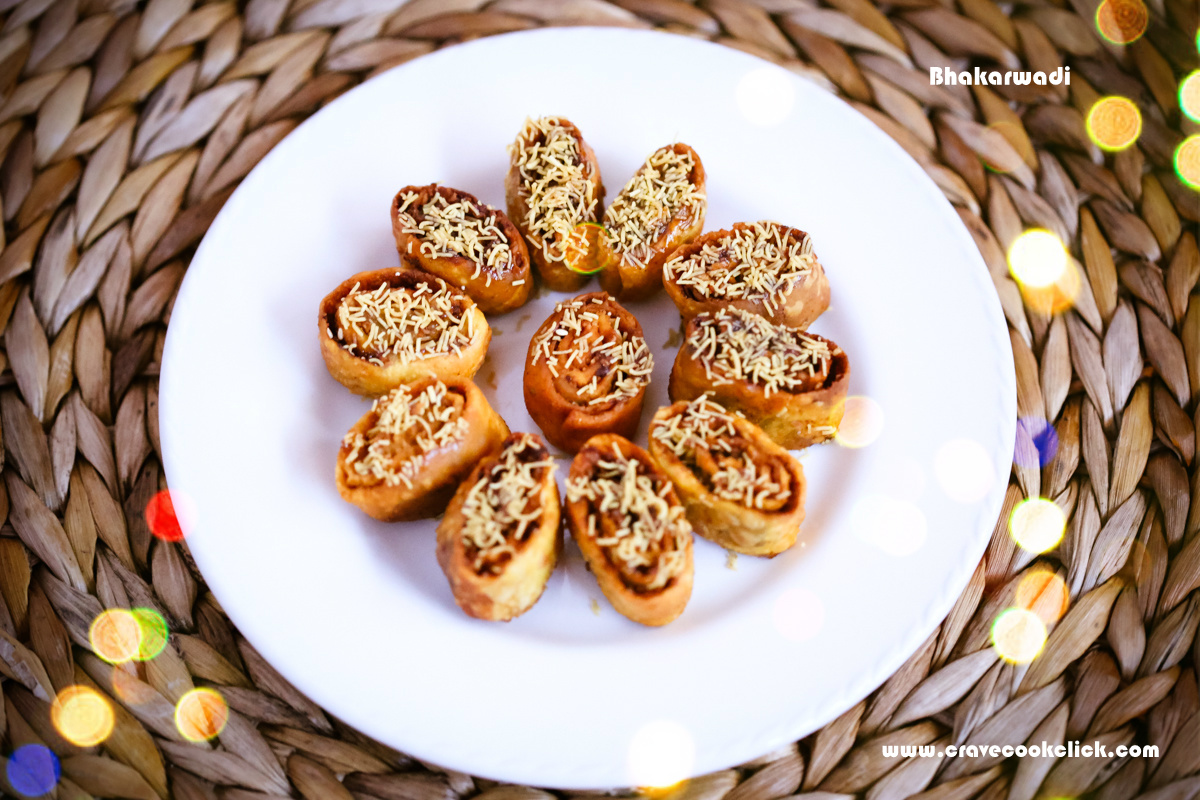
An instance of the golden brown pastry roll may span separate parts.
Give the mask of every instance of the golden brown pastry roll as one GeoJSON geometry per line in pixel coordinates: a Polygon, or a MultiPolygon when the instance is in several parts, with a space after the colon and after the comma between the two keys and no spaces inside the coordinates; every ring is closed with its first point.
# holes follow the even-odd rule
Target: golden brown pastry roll
{"type": "Polygon", "coordinates": [[[374,518],[386,521],[410,520],[433,516],[443,511],[459,483],[478,461],[496,451],[510,431],[474,383],[464,378],[439,379],[429,375],[383,395],[343,438],[336,465],[336,482],[340,495],[374,518]]]}
{"type": "Polygon", "coordinates": [[[668,389],[672,401],[691,400],[706,394],[731,410],[738,411],[760,427],[775,442],[788,449],[799,449],[834,437],[843,415],[850,369],[846,354],[834,343],[817,335],[777,325],[759,316],[735,307],[697,315],[688,322],[683,342],[673,366],[668,389]]]}
{"type": "Polygon", "coordinates": [[[331,375],[350,390],[360,395],[376,396],[424,375],[470,378],[476,373],[485,357],[492,333],[482,312],[471,298],[431,274],[408,268],[393,268],[360,273],[345,281],[324,298],[320,306],[318,324],[322,355],[331,375]]]}
{"type": "Polygon", "coordinates": [[[507,212],[528,242],[533,263],[543,282],[555,291],[576,291],[588,281],[589,275],[572,270],[568,242],[579,226],[598,221],[605,192],[595,154],[575,125],[565,118],[551,116],[527,120],[513,144],[508,147],[511,161],[505,182],[507,212]]]}
{"type": "Polygon", "coordinates": [[[529,610],[539,599],[561,553],[560,501],[553,459],[538,435],[518,432],[507,437],[498,453],[479,462],[455,493],[437,529],[437,561],[447,576],[457,604],[471,617],[505,622],[529,610]]]}
{"type": "Polygon", "coordinates": [[[644,299],[656,292],[662,285],[662,269],[667,256],[680,246],[693,240],[702,230],[707,206],[705,171],[698,154],[686,144],[678,143],[663,147],[651,154],[605,211],[603,222],[606,229],[606,262],[599,276],[603,288],[618,299],[644,299]]]}
{"type": "Polygon", "coordinates": [[[735,223],[731,229],[709,232],[674,251],[663,267],[663,280],[665,288],[686,320],[704,311],[714,311],[724,307],[735,307],[758,314],[778,324],[803,330],[828,308],[830,291],[825,273],[813,250],[811,238],[806,232],[769,221],[751,223],[735,223]]]}
{"type": "Polygon", "coordinates": [[[526,359],[523,381],[526,409],[551,443],[572,454],[594,435],[609,432],[631,437],[637,429],[654,361],[637,319],[603,291],[583,295],[560,303],[532,337],[526,359]]]}
{"type": "Polygon", "coordinates": [[[567,484],[567,524],[601,590],[617,611],[634,621],[651,626],[665,625],[680,615],[690,598],[694,573],[692,529],[669,479],[655,466],[648,453],[619,435],[604,433],[589,440],[572,461],[567,484]]]}
{"type": "Polygon", "coordinates": [[[393,201],[391,212],[394,236],[400,257],[466,291],[485,313],[503,314],[525,304],[533,287],[527,248],[517,229],[504,213],[481,202],[470,193],[432,183],[426,186],[407,186],[399,191],[393,201]]]}
{"type": "Polygon", "coordinates": [[[690,402],[682,401],[661,409],[654,416],[649,435],[649,452],[657,465],[673,483],[696,533],[727,549],[748,555],[773,556],[793,546],[804,518],[806,483],[802,466],[789,453],[770,439],[759,427],[703,396],[690,402]]]}

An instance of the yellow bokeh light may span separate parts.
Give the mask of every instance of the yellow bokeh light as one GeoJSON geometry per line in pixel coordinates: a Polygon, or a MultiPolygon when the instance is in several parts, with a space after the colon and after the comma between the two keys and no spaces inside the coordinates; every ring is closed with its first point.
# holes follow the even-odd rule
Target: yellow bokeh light
{"type": "Polygon", "coordinates": [[[996,475],[991,458],[981,444],[969,439],[953,439],[942,445],[935,454],[934,469],[939,485],[954,500],[961,503],[975,503],[985,498],[996,482],[996,475]]]}
{"type": "Polygon", "coordinates": [[[1193,189],[1200,190],[1200,134],[1195,134],[1185,139],[1175,151],[1174,158],[1176,172],[1181,181],[1193,189]]]}
{"type": "Polygon", "coordinates": [[[124,609],[110,609],[103,612],[94,619],[89,629],[89,639],[93,652],[102,659],[112,664],[119,664],[127,662],[138,656],[142,641],[141,626],[133,613],[124,609]]]}
{"type": "Polygon", "coordinates": [[[695,746],[693,738],[687,729],[678,723],[667,720],[658,720],[645,725],[636,732],[630,744],[628,759],[630,784],[661,792],[691,777],[695,756],[695,746]]]}
{"type": "Polygon", "coordinates": [[[1195,70],[1181,81],[1178,96],[1181,110],[1191,121],[1200,122],[1200,70],[1195,70]]]}
{"type": "Polygon", "coordinates": [[[215,690],[204,688],[198,688],[185,693],[178,701],[175,712],[175,725],[182,737],[193,742],[202,742],[218,736],[224,728],[229,716],[228,707],[223,697],[215,690]]]}
{"type": "Polygon", "coordinates": [[[1069,591],[1064,580],[1055,573],[1045,569],[1034,569],[1025,575],[1018,584],[1015,597],[1015,607],[1032,611],[1047,625],[1056,621],[1065,613],[1069,606],[1069,591]]]}
{"type": "Polygon", "coordinates": [[[883,411],[880,405],[871,398],[863,396],[851,396],[846,399],[844,414],[835,437],[838,444],[851,448],[862,448],[874,442],[882,432],[884,423],[883,411]]]}
{"type": "Polygon", "coordinates": [[[51,719],[56,729],[67,740],[78,747],[92,747],[105,741],[112,732],[115,722],[114,712],[108,701],[96,691],[88,687],[78,685],[69,687],[58,694],[51,707],[51,719]]]}
{"type": "Polygon", "coordinates": [[[1066,517],[1061,508],[1051,500],[1039,497],[1031,497],[1018,504],[1013,510],[1009,524],[1010,533],[1017,544],[1027,551],[1034,553],[1044,553],[1056,547],[1063,537],[1066,525],[1066,517]]]}
{"type": "Polygon", "coordinates": [[[1107,96],[1099,99],[1090,107],[1086,120],[1086,126],[1090,139],[1101,148],[1108,151],[1121,151],[1134,144],[1140,135],[1142,127],[1142,116],[1136,105],[1127,98],[1119,96],[1107,96]]]}
{"type": "Polygon", "coordinates": [[[1060,238],[1050,231],[1043,229],[1031,229],[1022,233],[1015,239],[1008,252],[1008,263],[1011,274],[1022,285],[1037,289],[1052,286],[1061,278],[1068,265],[1068,254],[1060,238]]]}
{"type": "Polygon", "coordinates": [[[999,656],[1007,662],[1015,664],[1025,664],[1031,662],[1041,651],[1047,637],[1046,625],[1038,615],[1032,611],[1018,608],[1009,608],[1002,612],[995,620],[992,627],[992,644],[999,656]]]}
{"type": "Polygon", "coordinates": [[[1149,12],[1143,0],[1103,0],[1096,12],[1095,23],[1100,34],[1111,43],[1122,45],[1134,42],[1144,34],[1148,26],[1149,12]]]}

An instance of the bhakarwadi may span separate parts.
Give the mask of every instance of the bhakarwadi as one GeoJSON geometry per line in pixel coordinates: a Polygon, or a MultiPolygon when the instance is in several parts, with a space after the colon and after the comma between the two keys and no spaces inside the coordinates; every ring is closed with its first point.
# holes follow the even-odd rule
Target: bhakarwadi
{"type": "Polygon", "coordinates": [[[587,293],[560,303],[532,337],[526,358],[523,382],[526,409],[552,444],[574,454],[590,437],[603,432],[632,436],[637,429],[654,360],[637,319],[604,292],[587,293]]]}
{"type": "Polygon", "coordinates": [[[322,354],[330,374],[355,394],[378,396],[405,382],[430,374],[445,378],[474,376],[485,358],[491,335],[487,320],[472,299],[435,276],[414,269],[396,268],[360,273],[348,279],[323,299],[319,311],[318,327],[322,354]]]}
{"type": "Polygon", "coordinates": [[[589,440],[572,461],[567,484],[567,524],[602,592],[618,612],[634,621],[651,626],[665,625],[680,615],[690,598],[694,573],[692,530],[670,480],[655,466],[648,453],[619,435],[604,433],[589,440]]]}
{"type": "Polygon", "coordinates": [[[560,555],[562,539],[559,534],[560,500],[553,459],[538,435],[517,432],[506,439],[498,453],[478,463],[454,495],[437,529],[437,560],[448,579],[457,604],[470,616],[481,619],[507,621],[529,610],[540,597],[560,555]]]}
{"type": "Polygon", "coordinates": [[[802,465],[751,422],[703,396],[690,402],[681,401],[657,411],[650,426],[649,454],[672,482],[696,533],[731,551],[756,556],[773,556],[793,546],[804,518],[806,484],[802,465]]]}
{"type": "Polygon", "coordinates": [[[509,146],[510,166],[505,182],[507,212],[528,242],[533,263],[542,281],[555,291],[576,291],[588,281],[588,276],[571,268],[570,239],[579,232],[579,226],[598,221],[605,192],[595,154],[575,125],[565,118],[550,116],[527,120],[513,144],[509,146]]]}
{"type": "Polygon", "coordinates": [[[517,229],[504,213],[485,204],[469,193],[448,187],[432,185],[405,187],[396,194],[391,207],[392,224],[397,248],[402,259],[444,279],[469,294],[485,313],[505,313],[525,304],[533,287],[527,248],[517,229]]]}
{"type": "Polygon", "coordinates": [[[342,497],[373,517],[384,521],[413,520],[442,513],[461,480],[481,459],[496,451],[510,431],[474,383],[464,378],[441,379],[429,376],[401,386],[376,399],[371,408],[343,438],[336,465],[336,485],[342,497]]]}
{"type": "Polygon", "coordinates": [[[678,143],[660,148],[650,155],[604,212],[603,222],[606,232],[603,240],[606,251],[600,281],[603,288],[618,299],[646,299],[661,288],[663,264],[671,252],[692,240],[702,230],[707,207],[705,171],[699,156],[689,145],[678,143]]]}
{"type": "Polygon", "coordinates": [[[847,356],[838,345],[820,336],[775,324],[764,318],[734,307],[697,315],[689,321],[670,376],[669,395],[672,401],[691,400],[706,394],[729,409],[741,412],[783,448],[798,449],[833,438],[843,416],[850,369],[847,356]]]}
{"type": "Polygon", "coordinates": [[[761,315],[778,324],[804,329],[828,308],[830,291],[825,273],[813,250],[811,237],[806,232],[769,221],[735,223],[731,229],[709,232],[674,251],[663,267],[664,287],[686,320],[704,311],[714,311],[724,307],[735,307],[761,315]]]}

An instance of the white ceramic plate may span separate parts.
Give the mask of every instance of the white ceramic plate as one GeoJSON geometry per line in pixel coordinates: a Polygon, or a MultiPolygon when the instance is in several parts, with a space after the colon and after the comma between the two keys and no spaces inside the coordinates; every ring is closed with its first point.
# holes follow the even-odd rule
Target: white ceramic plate
{"type": "MultiPolygon", "coordinates": [[[[1015,437],[1015,381],[1006,327],[986,269],[960,219],[916,163],[870,122],[820,88],[743,53],[687,38],[626,30],[568,29],[494,37],[436,52],[367,82],[314,116],[275,148],[232,195],[199,248],[174,306],[161,379],[161,427],[167,476],[198,510],[189,546],[214,593],[243,633],[294,684],[343,720],[406,752],[441,765],[496,779],[568,788],[607,787],[678,778],[737,764],[811,732],[868,694],[904,661],[947,613],[984,549],[1001,502],[1015,437]],[[832,307],[812,328],[844,346],[852,365],[851,395],[869,396],[883,413],[882,434],[861,450],[826,444],[802,455],[810,486],[803,543],[771,561],[742,556],[730,570],[723,550],[698,538],[694,595],[684,615],[663,630],[640,627],[611,610],[572,544],[537,607],[509,625],[474,621],[459,611],[434,558],[434,522],[388,525],[372,521],[339,498],[332,480],[339,438],[368,407],[327,375],[317,348],[318,300],[353,272],[399,264],[386,209],[399,186],[440,181],[502,208],[507,146],[527,115],[568,115],[595,149],[611,199],[646,156],[662,144],[683,140],[699,151],[709,176],[707,231],[741,220],[776,219],[811,232],[832,286],[832,307]]],[[[521,371],[529,337],[561,296],[547,295],[492,323],[496,334],[479,383],[513,430],[537,430],[522,404],[521,371]]],[[[674,351],[664,347],[679,315],[665,296],[633,307],[657,360],[642,424],[663,403],[674,351]]]]}

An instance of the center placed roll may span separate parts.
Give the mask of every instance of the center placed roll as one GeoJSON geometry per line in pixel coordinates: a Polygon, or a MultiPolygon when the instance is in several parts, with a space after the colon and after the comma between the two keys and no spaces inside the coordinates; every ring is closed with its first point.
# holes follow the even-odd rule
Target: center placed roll
{"type": "Polygon", "coordinates": [[[587,293],[560,303],[532,337],[526,359],[523,386],[526,409],[551,443],[572,454],[580,449],[589,438],[600,433],[615,433],[631,438],[637,429],[654,362],[640,325],[631,313],[604,292],[587,293]]]}

